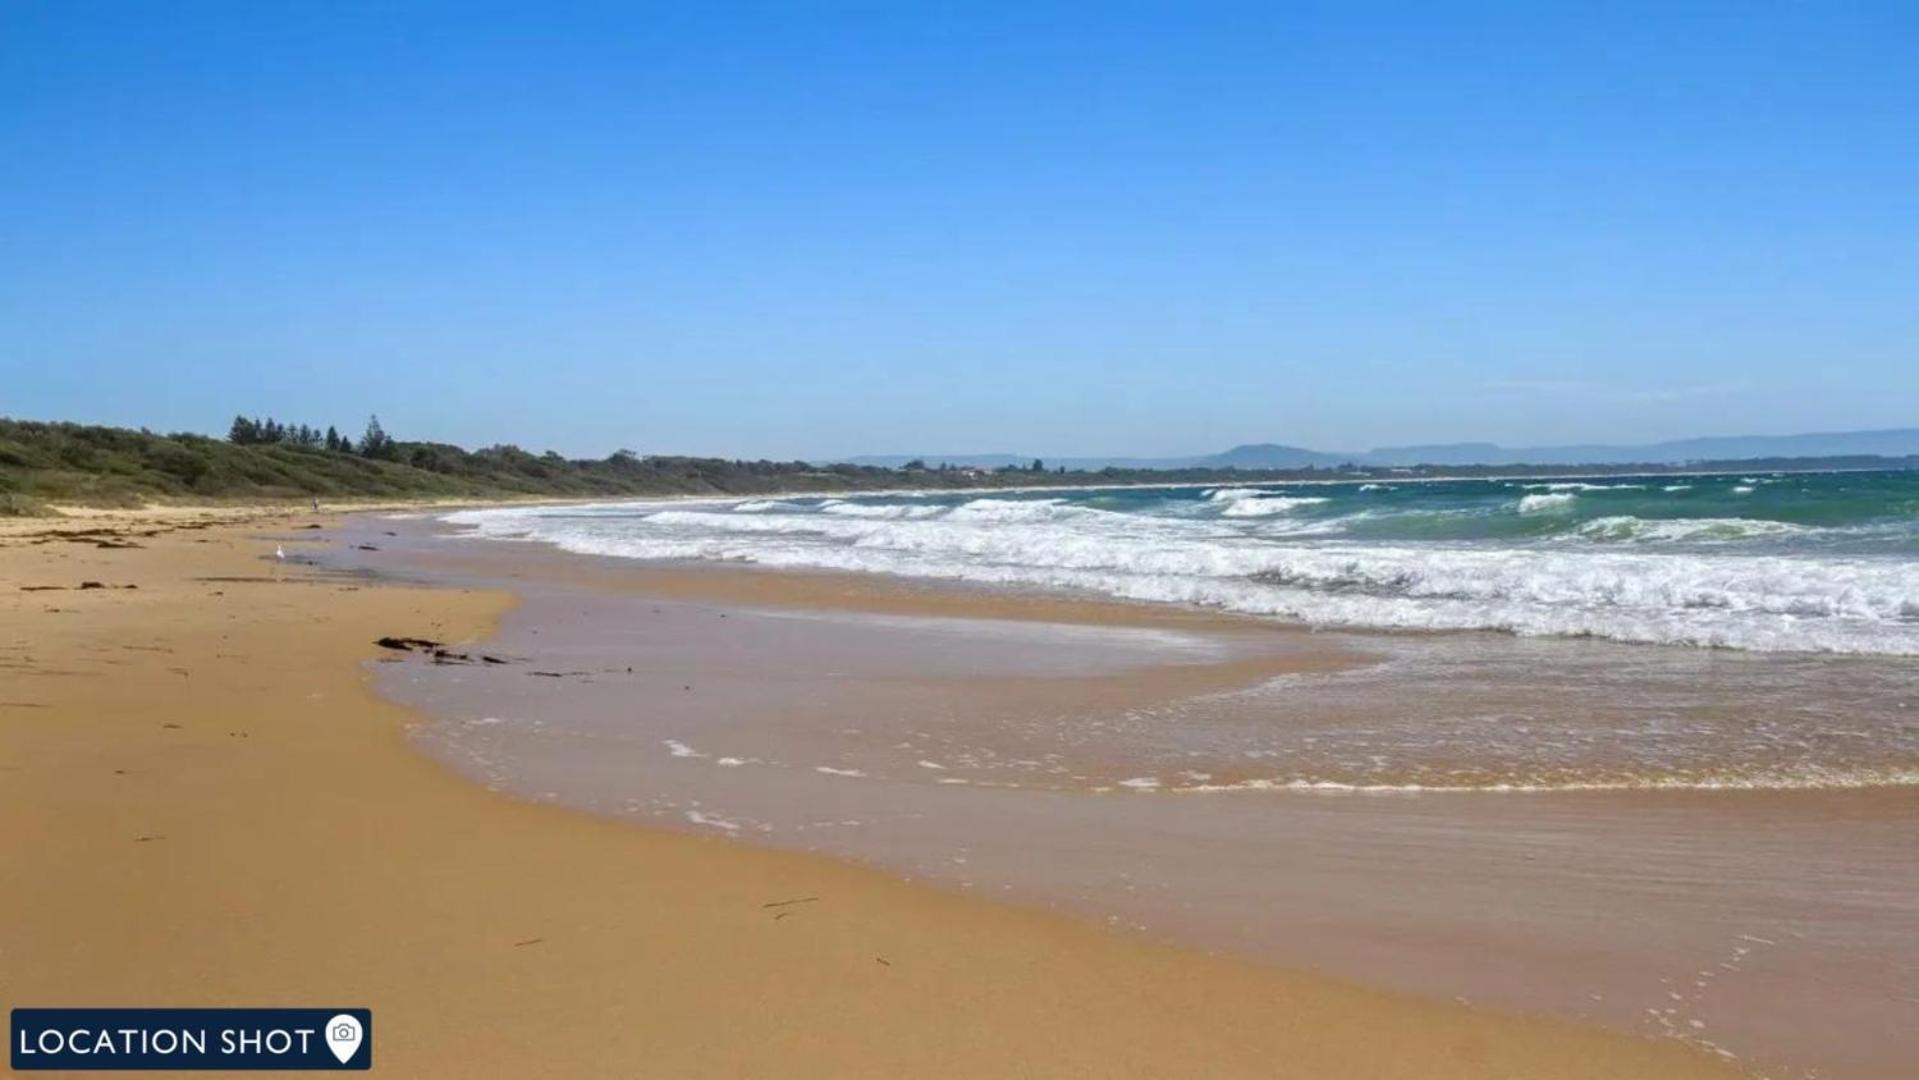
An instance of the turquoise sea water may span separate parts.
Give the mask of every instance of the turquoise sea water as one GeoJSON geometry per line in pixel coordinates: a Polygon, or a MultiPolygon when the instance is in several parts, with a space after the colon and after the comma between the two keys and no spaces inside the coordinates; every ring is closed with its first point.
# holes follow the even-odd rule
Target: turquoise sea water
{"type": "Polygon", "coordinates": [[[449,518],[484,536],[542,540],[582,553],[646,559],[726,560],[1087,591],[1130,599],[1196,605],[1342,628],[1481,630],[1762,651],[1919,655],[1919,471],[1354,482],[979,492],[633,503],[462,512],[449,518]]]}

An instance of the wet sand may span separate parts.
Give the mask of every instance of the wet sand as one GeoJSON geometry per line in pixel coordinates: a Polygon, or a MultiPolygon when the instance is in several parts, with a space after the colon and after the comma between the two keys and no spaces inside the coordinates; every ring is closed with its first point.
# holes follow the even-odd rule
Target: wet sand
{"type": "Polygon", "coordinates": [[[411,749],[413,715],[368,693],[369,672],[397,673],[414,663],[382,664],[373,638],[395,633],[458,642],[487,639],[516,601],[503,590],[409,587],[317,572],[299,561],[342,545],[304,527],[322,520],[274,510],[110,515],[80,523],[8,522],[0,532],[0,951],[0,996],[17,1005],[235,1005],[353,1003],[374,1009],[378,1068],[398,1076],[867,1075],[1583,1077],[1723,1075],[1723,1066],[1695,1049],[1360,987],[1348,981],[1162,945],[1076,919],[912,884],[846,862],[609,821],[486,791],[411,749]]]}
{"type": "MultiPolygon", "coordinates": [[[[632,564],[554,554],[533,546],[423,541],[407,532],[364,561],[394,573],[511,579],[525,600],[487,645],[517,661],[501,667],[385,666],[382,689],[441,718],[418,733],[421,746],[486,784],[528,798],[770,846],[843,855],[952,888],[1099,919],[1145,940],[1168,941],[1329,972],[1431,996],[1577,1019],[1766,1064],[1770,1075],[1903,1076],[1919,1058],[1913,1027],[1919,956],[1919,870],[1911,840],[1919,815],[1915,789],[1531,791],[1373,795],[1260,790],[1219,791],[1230,751],[1321,682],[1382,670],[1396,653],[1471,649],[1473,675],[1487,671],[1484,649],[1511,647],[1520,666],[1615,667],[1613,650],[1580,643],[1535,644],[1482,636],[1315,635],[1246,620],[1137,605],[907,586],[875,578],[632,564]],[[1278,676],[1280,700],[1258,696],[1278,676]]],[[[1439,690],[1401,682],[1368,689],[1374,734],[1439,690]]]]}

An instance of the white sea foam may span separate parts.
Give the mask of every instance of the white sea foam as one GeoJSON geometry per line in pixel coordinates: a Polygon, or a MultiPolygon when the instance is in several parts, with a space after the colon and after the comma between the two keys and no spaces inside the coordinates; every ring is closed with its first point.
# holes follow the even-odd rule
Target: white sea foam
{"type": "Polygon", "coordinates": [[[1634,484],[1598,484],[1587,482],[1551,482],[1549,483],[1528,483],[1520,485],[1525,489],[1552,492],[1569,492],[1623,490],[1642,490],[1644,485],[1634,484]]]}
{"type": "Polygon", "coordinates": [[[686,820],[693,824],[717,828],[729,833],[739,832],[743,826],[739,823],[697,810],[688,810],[683,813],[686,820]]]}
{"type": "Polygon", "coordinates": [[[1586,781],[1493,782],[1482,784],[1363,783],[1310,779],[1254,779],[1222,784],[1199,783],[1164,789],[1169,794],[1211,794],[1236,792],[1281,791],[1333,794],[1367,794],[1390,795],[1490,793],[1532,794],[1562,792],[1661,791],[1857,790],[1870,788],[1919,786],[1919,770],[1905,769],[1806,769],[1699,776],[1648,775],[1644,777],[1586,781]]]}
{"type": "Polygon", "coordinates": [[[1519,500],[1518,509],[1520,513],[1543,513],[1570,510],[1577,498],[1575,494],[1568,492],[1554,492],[1556,493],[1526,495],[1519,500]]]}
{"type": "Polygon", "coordinates": [[[892,519],[934,516],[944,512],[942,507],[920,505],[879,504],[877,505],[833,500],[823,504],[818,508],[819,512],[848,517],[879,519],[892,519]]]}
{"type": "Polygon", "coordinates": [[[1585,522],[1576,529],[1574,535],[1592,540],[1645,542],[1733,542],[1760,537],[1775,537],[1807,534],[1814,531],[1806,527],[1783,522],[1738,518],[1717,518],[1646,519],[1630,516],[1610,516],[1585,522]]]}
{"type": "MultiPolygon", "coordinates": [[[[1088,590],[1129,599],[1206,606],[1330,627],[1499,630],[1528,635],[1571,635],[1743,649],[1919,655],[1919,559],[1848,556],[1818,546],[1790,548],[1805,527],[1753,520],[1601,518],[1534,541],[1475,544],[1355,540],[1337,532],[1361,515],[1245,518],[1120,512],[1049,498],[924,501],[929,516],[873,518],[798,509],[738,514],[726,503],[638,504],[556,508],[518,507],[459,512],[447,517],[481,537],[537,539],[583,554],[632,558],[748,561],[768,566],[874,572],[1000,585],[1088,590]]],[[[1239,488],[1254,493],[1210,504],[1292,497],[1239,488]]],[[[1524,496],[1566,500],[1575,493],[1554,492],[1524,496]]]]}
{"type": "Polygon", "coordinates": [[[1101,513],[1085,507],[1066,506],[1064,499],[1056,498],[1018,500],[993,498],[977,498],[946,511],[938,507],[925,508],[952,520],[985,523],[1000,523],[1043,520],[1101,513]]]}
{"type": "Polygon", "coordinates": [[[1328,499],[1319,497],[1301,497],[1271,496],[1267,497],[1250,497],[1231,501],[1222,511],[1222,515],[1228,517],[1263,517],[1288,513],[1304,507],[1326,503],[1328,499]]]}

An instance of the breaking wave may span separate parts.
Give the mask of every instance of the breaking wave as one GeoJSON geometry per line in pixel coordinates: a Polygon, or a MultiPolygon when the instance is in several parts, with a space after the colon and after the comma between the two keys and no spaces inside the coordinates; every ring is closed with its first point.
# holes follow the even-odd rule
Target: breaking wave
{"type": "Polygon", "coordinates": [[[1222,511],[1222,515],[1228,517],[1262,517],[1288,513],[1305,507],[1326,503],[1328,499],[1316,497],[1296,497],[1273,496],[1240,499],[1233,501],[1222,511]]]}
{"type": "Polygon", "coordinates": [[[1556,493],[1526,495],[1519,500],[1518,509],[1520,513],[1537,513],[1569,510],[1576,501],[1577,496],[1569,492],[1554,492],[1556,493]]]}
{"type": "MultiPolygon", "coordinates": [[[[1328,627],[1431,630],[1485,630],[1750,650],[1919,655],[1919,565],[1909,517],[1875,525],[1876,532],[1738,516],[1723,493],[1724,516],[1589,515],[1583,491],[1531,492],[1513,504],[1510,485],[1481,483],[1449,490],[1417,484],[1359,495],[1356,484],[1308,495],[1259,488],[1163,489],[1140,495],[1091,491],[1049,493],[1046,497],[930,495],[631,503],[581,507],[518,507],[457,512],[446,518],[480,537],[538,539],[578,553],[641,559],[728,560],[783,567],[869,572],[1000,585],[1082,590],[1133,600],[1195,605],[1328,627]]],[[[1648,490],[1593,496],[1597,507],[1665,499],[1692,512],[1708,509],[1702,487],[1681,497],[1648,490]]]]}
{"type": "Polygon", "coordinates": [[[1807,534],[1815,530],[1785,522],[1736,518],[1706,519],[1646,519],[1630,516],[1609,516],[1585,522],[1576,529],[1577,535],[1593,540],[1620,542],[1732,542],[1759,537],[1776,537],[1807,534]]]}

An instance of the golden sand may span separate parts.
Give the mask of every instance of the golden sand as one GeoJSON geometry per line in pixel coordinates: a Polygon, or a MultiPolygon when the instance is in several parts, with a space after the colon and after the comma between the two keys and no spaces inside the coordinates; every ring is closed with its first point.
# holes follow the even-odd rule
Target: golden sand
{"type": "Polygon", "coordinates": [[[365,662],[381,634],[473,639],[513,602],[507,594],[378,586],[316,576],[269,558],[277,543],[296,554],[310,514],[265,510],[121,515],[8,525],[0,538],[0,998],[12,1005],[363,1005],[373,1009],[375,1068],[403,1076],[940,1076],[1661,1077],[1727,1075],[1726,1067],[1685,1048],[1543,1020],[1502,1016],[1144,942],[1078,921],[948,894],[833,861],[610,823],[485,792],[410,750],[407,713],[368,694],[365,662]],[[50,529],[108,529],[113,535],[52,537],[50,529]]]}

